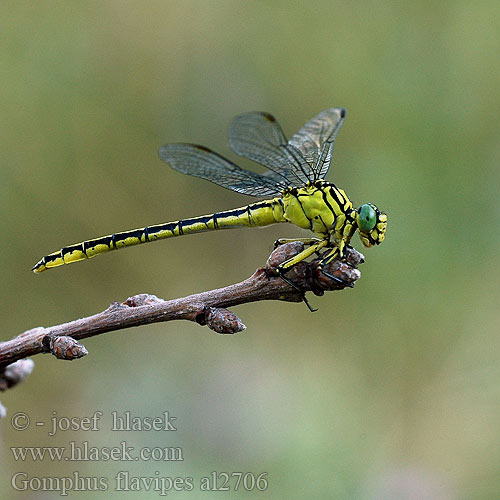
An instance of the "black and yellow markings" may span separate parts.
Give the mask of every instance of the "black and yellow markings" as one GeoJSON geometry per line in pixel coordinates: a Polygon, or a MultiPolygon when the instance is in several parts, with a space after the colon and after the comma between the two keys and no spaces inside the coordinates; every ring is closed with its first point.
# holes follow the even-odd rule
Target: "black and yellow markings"
{"type": "MultiPolygon", "coordinates": [[[[344,191],[324,181],[316,181],[299,188],[289,188],[284,191],[282,197],[262,201],[239,208],[172,222],[148,226],[138,229],[121,232],[69,246],[44,257],[32,269],[38,273],[50,268],[90,258],[117,249],[163,239],[189,234],[234,227],[260,227],[280,222],[288,222],[313,231],[320,239],[309,239],[311,246],[280,266],[281,271],[285,271],[299,262],[325,247],[334,248],[325,258],[329,260],[338,255],[343,256],[345,248],[357,227],[356,218],[357,213],[353,208],[344,191]]],[[[368,247],[383,241],[387,224],[387,216],[380,212],[377,224],[370,234],[360,233],[361,240],[368,247]]]]}
{"type": "MultiPolygon", "coordinates": [[[[309,223],[309,229],[313,231],[313,221],[311,217],[307,213],[304,207],[304,205],[300,198],[309,196],[305,193],[301,193],[299,190],[295,190],[290,194],[294,197],[295,197],[304,217],[309,223]]],[[[307,198],[305,201],[308,202],[307,198]]]]}
{"type": "Polygon", "coordinates": [[[65,247],[58,251],[44,257],[33,267],[33,271],[38,273],[50,268],[90,258],[113,250],[167,238],[219,229],[246,226],[263,226],[279,222],[286,222],[282,219],[283,205],[281,199],[276,199],[259,202],[240,208],[182,220],[149,226],[143,228],[117,233],[65,247]]]}
{"type": "Polygon", "coordinates": [[[317,238],[309,239],[311,245],[280,268],[285,270],[325,247],[332,250],[325,255],[327,260],[339,255],[344,258],[344,249],[357,229],[365,247],[383,242],[387,225],[387,216],[371,204],[365,204],[355,210],[345,192],[324,180],[330,166],[334,142],[347,114],[343,108],[328,108],[307,122],[289,141],[274,117],[268,113],[257,112],[245,113],[234,118],[229,131],[230,145],[234,152],[268,168],[268,172],[262,174],[244,169],[205,146],[184,143],[166,144],[159,149],[160,158],[168,163],[174,170],[210,181],[235,192],[268,199],[239,208],[117,233],[65,247],[44,257],[32,269],[38,273],[50,268],[96,256],[116,249],[189,234],[235,227],[258,227],[285,222],[312,231],[317,238]],[[365,215],[360,219],[361,210],[365,215]]]}

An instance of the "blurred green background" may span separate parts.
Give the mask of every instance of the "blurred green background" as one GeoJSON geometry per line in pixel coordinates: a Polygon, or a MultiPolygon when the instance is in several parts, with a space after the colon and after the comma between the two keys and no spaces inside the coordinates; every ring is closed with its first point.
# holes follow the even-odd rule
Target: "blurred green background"
{"type": "Polygon", "coordinates": [[[251,304],[234,309],[249,329],[235,336],[220,336],[187,321],[161,324],[99,336],[84,342],[91,354],[73,364],[37,355],[35,371],[25,383],[1,395],[10,416],[21,411],[47,424],[52,416],[85,417],[102,410],[100,432],[61,432],[52,437],[33,424],[26,432],[13,431],[9,418],[1,422],[1,498],[56,498],[57,492],[15,492],[9,484],[17,471],[30,477],[80,476],[109,478],[107,491],[71,493],[80,498],[155,498],[158,492],[115,492],[114,477],[119,470],[138,477],[194,477],[194,490],[170,493],[169,498],[356,499],[498,499],[500,494],[500,406],[499,267],[497,262],[500,224],[498,204],[499,162],[500,15],[497,2],[279,2],[207,1],[10,2],[2,4],[0,42],[1,235],[3,340],[36,326],[53,325],[100,311],[111,302],[145,291],[171,299],[239,281],[264,263],[276,238],[302,234],[295,227],[281,226],[197,235],[126,250],[36,276],[28,271],[41,256],[68,244],[122,230],[241,206],[252,199],[174,172],[157,158],[158,146],[168,142],[196,142],[230,157],[226,129],[234,114],[259,109],[275,114],[288,136],[324,108],[343,105],[348,111],[328,179],[345,189],[356,206],[370,200],[389,214],[388,234],[383,246],[366,252],[361,279],[354,289],[309,299],[320,311],[311,315],[303,305],[277,302],[251,304]],[[70,441],[88,441],[90,446],[180,446],[184,462],[14,461],[11,446],[67,446],[70,441]],[[214,471],[268,473],[267,491],[199,492],[198,480],[214,471]],[[138,416],[156,416],[167,410],[177,418],[177,432],[110,432],[110,412],[127,410],[138,416]]]}

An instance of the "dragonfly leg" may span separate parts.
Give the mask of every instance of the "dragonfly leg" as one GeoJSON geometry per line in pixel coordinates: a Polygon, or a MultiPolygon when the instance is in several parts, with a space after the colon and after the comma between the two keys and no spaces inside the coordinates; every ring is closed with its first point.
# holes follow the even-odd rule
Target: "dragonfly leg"
{"type": "MultiPolygon", "coordinates": [[[[328,240],[316,240],[316,242],[309,244],[311,245],[309,248],[305,249],[293,257],[281,263],[277,268],[278,275],[288,270],[297,264],[323,248],[328,244],[328,240]]],[[[311,238],[309,241],[313,241],[311,238]]]]}
{"type": "Polygon", "coordinates": [[[301,242],[305,245],[313,245],[318,243],[322,241],[321,239],[315,238],[278,238],[274,243],[274,249],[281,245],[292,242],[297,242],[295,241],[301,242]]]}
{"type": "MultiPolygon", "coordinates": [[[[317,240],[307,239],[310,243],[311,246],[298,254],[282,263],[276,268],[276,272],[281,279],[301,293],[303,300],[310,311],[314,313],[317,309],[312,308],[305,295],[305,292],[296,284],[284,275],[295,265],[307,258],[314,253],[328,244],[328,240],[317,240]]],[[[302,242],[305,238],[301,240],[302,242]]]]}
{"type": "MultiPolygon", "coordinates": [[[[324,268],[326,266],[334,259],[340,255],[341,255],[341,249],[335,247],[323,257],[319,264],[319,268],[324,275],[333,280],[339,284],[343,286],[347,286],[352,288],[354,285],[343,280],[326,271],[324,268]]],[[[344,251],[344,257],[345,255],[345,249],[344,251]]]]}
{"type": "Polygon", "coordinates": [[[286,274],[279,273],[279,277],[288,284],[294,288],[301,293],[302,297],[302,299],[308,308],[310,312],[316,312],[318,309],[313,308],[310,304],[306,296],[304,291],[295,283],[291,280],[284,275],[286,274]]]}

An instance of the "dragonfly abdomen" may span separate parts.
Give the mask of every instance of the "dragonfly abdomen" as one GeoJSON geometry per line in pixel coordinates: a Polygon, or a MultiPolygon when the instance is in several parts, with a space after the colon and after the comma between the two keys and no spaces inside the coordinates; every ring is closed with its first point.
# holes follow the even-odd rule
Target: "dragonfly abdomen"
{"type": "Polygon", "coordinates": [[[283,207],[281,199],[276,198],[255,203],[248,206],[207,215],[149,226],[143,228],[122,232],[86,241],[65,247],[58,251],[44,257],[31,269],[38,274],[50,268],[87,259],[116,249],[183,235],[227,228],[247,226],[264,226],[278,222],[287,222],[283,217],[283,207]]]}

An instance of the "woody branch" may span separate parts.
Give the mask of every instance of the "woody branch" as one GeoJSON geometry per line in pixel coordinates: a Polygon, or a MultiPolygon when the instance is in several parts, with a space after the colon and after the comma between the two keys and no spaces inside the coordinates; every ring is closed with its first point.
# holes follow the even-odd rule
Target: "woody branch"
{"type": "MultiPolygon", "coordinates": [[[[37,327],[22,333],[10,340],[0,344],[0,390],[4,390],[23,380],[32,370],[34,364],[25,362],[24,358],[42,353],[50,353],[60,359],[72,360],[86,355],[88,350],[78,341],[97,335],[153,323],[184,319],[206,326],[218,333],[233,334],[246,328],[239,318],[226,308],[236,305],[264,300],[276,300],[299,302],[304,301],[304,292],[311,291],[318,296],[329,290],[338,290],[344,287],[321,271],[318,265],[320,256],[310,262],[301,262],[293,267],[286,276],[297,288],[284,281],[276,275],[275,270],[279,264],[299,253],[304,248],[301,242],[292,242],[278,247],[273,251],[264,267],[260,268],[251,276],[243,281],[225,287],[171,300],[164,300],[150,294],[141,294],[130,297],[122,302],[114,302],[105,310],[91,316],[50,327],[37,327]]],[[[363,255],[352,248],[348,248],[346,261],[334,260],[323,270],[352,285],[361,277],[357,267],[363,260],[363,255]]]]}

